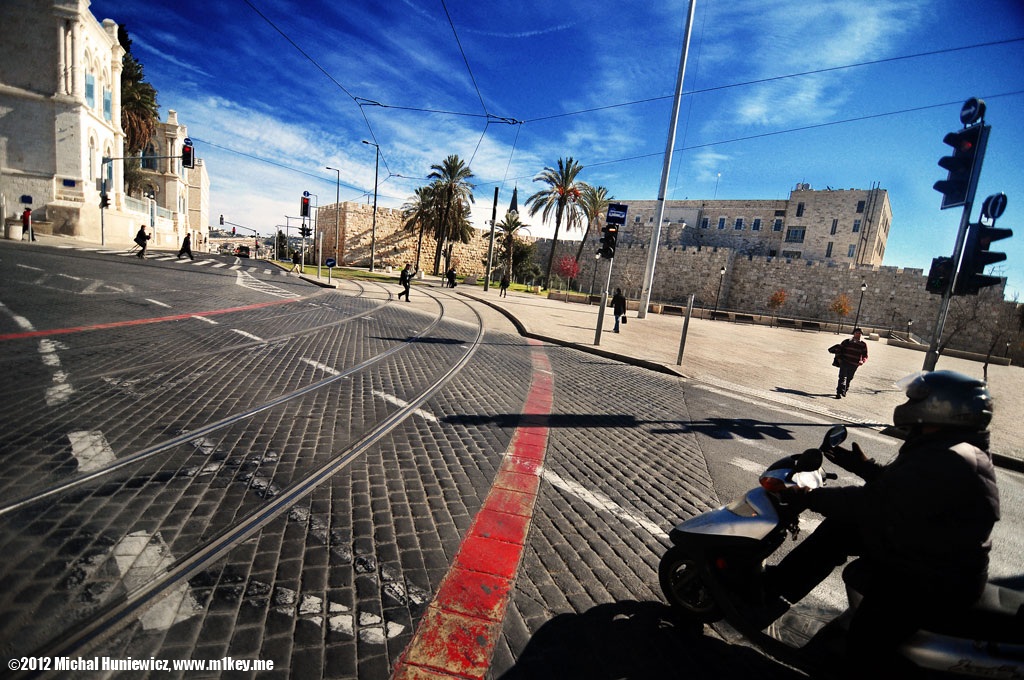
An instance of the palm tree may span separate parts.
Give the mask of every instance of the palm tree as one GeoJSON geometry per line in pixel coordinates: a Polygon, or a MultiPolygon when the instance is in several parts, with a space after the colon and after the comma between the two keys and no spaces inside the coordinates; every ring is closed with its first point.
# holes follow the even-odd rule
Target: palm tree
{"type": "Polygon", "coordinates": [[[606,213],[609,203],[615,199],[607,194],[607,188],[602,186],[594,187],[587,184],[580,197],[580,206],[586,221],[586,226],[575,257],[576,262],[579,262],[588,235],[593,227],[600,224],[600,220],[606,213]]]}
{"type": "Polygon", "coordinates": [[[507,255],[507,273],[511,281],[514,269],[513,257],[515,241],[518,231],[523,230],[528,230],[528,226],[520,221],[518,212],[509,212],[501,222],[495,224],[495,229],[497,233],[496,239],[507,255]]]}
{"type": "Polygon", "coordinates": [[[118,40],[125,51],[121,79],[121,125],[125,132],[125,153],[130,154],[141,152],[154,136],[159,119],[159,113],[156,90],[151,84],[145,81],[143,67],[131,53],[131,41],[123,25],[118,27],[118,40]]]}
{"type": "Polygon", "coordinates": [[[432,190],[434,201],[438,207],[440,218],[435,226],[436,245],[433,274],[438,276],[442,251],[446,242],[451,239],[456,238],[460,240],[469,216],[469,203],[474,201],[472,192],[473,186],[468,180],[473,177],[473,173],[457,155],[451,154],[440,164],[433,164],[428,178],[434,181],[432,190]]]}
{"type": "Polygon", "coordinates": [[[419,272],[423,235],[426,230],[436,232],[439,219],[437,203],[434,199],[434,184],[425,186],[415,189],[415,197],[402,206],[402,215],[405,220],[404,227],[408,230],[413,231],[418,229],[418,238],[414,270],[419,272]]]}
{"type": "Polygon", "coordinates": [[[530,209],[531,217],[541,211],[543,220],[547,221],[553,209],[555,213],[555,229],[543,283],[546,289],[549,283],[562,220],[568,207],[570,212],[567,222],[569,228],[575,224],[574,208],[587,184],[576,179],[583,168],[573,157],[564,159],[558,159],[557,168],[546,167],[533,181],[547,183],[547,188],[541,190],[529,197],[526,202],[530,209]]]}

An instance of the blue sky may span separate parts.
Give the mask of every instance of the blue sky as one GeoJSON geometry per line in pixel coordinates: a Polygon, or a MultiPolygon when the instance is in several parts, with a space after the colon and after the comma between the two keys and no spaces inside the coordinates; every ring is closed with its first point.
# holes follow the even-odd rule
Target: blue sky
{"type": "MultiPolygon", "coordinates": [[[[401,207],[437,162],[453,152],[469,162],[476,177],[474,223],[489,220],[494,187],[500,186],[499,219],[516,184],[523,199],[537,189],[532,177],[561,157],[575,156],[585,167],[580,179],[603,186],[621,202],[657,198],[688,2],[681,0],[651,0],[640,3],[586,0],[491,2],[460,0],[401,0],[346,2],[275,0],[93,0],[93,15],[126,25],[148,80],[158,89],[162,117],[175,108],[209,169],[212,214],[269,233],[289,215],[296,215],[303,190],[316,194],[319,204],[334,203],[337,175],[324,166],[340,168],[340,199],[366,202],[373,193],[375,150],[362,140],[380,144],[379,206],[401,207]]],[[[992,132],[978,190],[974,219],[984,196],[1002,191],[1009,205],[997,226],[1014,228],[1018,235],[992,247],[1009,255],[995,272],[1009,277],[1008,297],[1024,293],[1024,4],[1017,0],[892,0],[880,3],[857,0],[698,0],[668,194],[670,198],[784,199],[799,181],[817,188],[869,188],[874,181],[889,192],[894,217],[884,264],[927,269],[933,256],[952,254],[961,210],[939,211],[940,195],[930,187],[946,174],[936,163],[949,150],[940,140],[958,126],[961,103],[972,96],[985,97],[992,132]]],[[[551,235],[538,218],[523,217],[537,236],[551,235]]]]}

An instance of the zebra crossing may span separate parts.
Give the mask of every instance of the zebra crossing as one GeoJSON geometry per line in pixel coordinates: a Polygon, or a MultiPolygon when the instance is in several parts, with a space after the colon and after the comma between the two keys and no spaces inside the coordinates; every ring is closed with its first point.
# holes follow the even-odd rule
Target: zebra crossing
{"type": "MultiPolygon", "coordinates": [[[[262,267],[250,264],[233,263],[199,258],[192,260],[185,258],[180,258],[168,253],[148,254],[145,259],[164,262],[176,262],[183,265],[199,267],[208,267],[212,269],[225,269],[230,271],[243,272],[251,274],[262,274],[270,276],[288,276],[288,271],[282,268],[270,266],[262,267]]],[[[115,249],[95,247],[58,246],[66,249],[125,257],[137,255],[137,249],[126,250],[121,248],[115,249]]]]}

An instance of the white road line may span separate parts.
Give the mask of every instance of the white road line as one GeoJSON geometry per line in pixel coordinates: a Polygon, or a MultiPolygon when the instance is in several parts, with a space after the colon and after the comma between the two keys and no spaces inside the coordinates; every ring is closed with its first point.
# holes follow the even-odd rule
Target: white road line
{"type": "Polygon", "coordinates": [[[580,499],[599,510],[607,512],[627,522],[643,529],[658,538],[667,539],[668,535],[660,526],[642,517],[638,517],[630,513],[602,494],[590,490],[575,482],[563,479],[555,473],[545,469],[542,474],[543,479],[552,485],[580,499]]]}
{"type": "MultiPolygon", "coordinates": [[[[141,530],[127,535],[113,547],[111,554],[125,589],[130,592],[166,572],[176,560],[159,533],[151,535],[141,530]]],[[[151,604],[138,619],[145,630],[164,630],[197,614],[203,609],[191,593],[187,580],[169,589],[166,594],[151,604]]]]}
{"type": "Polygon", "coordinates": [[[248,338],[257,341],[262,342],[265,340],[260,337],[238,329],[230,329],[234,332],[238,334],[248,338]]]}
{"type": "Polygon", "coordinates": [[[15,263],[17,268],[26,269],[33,271],[44,271],[44,269],[40,268],[19,263],[15,263]]]}
{"type": "Polygon", "coordinates": [[[210,260],[200,260],[196,261],[192,261],[193,266],[202,266],[207,265],[212,263],[212,261],[210,260]]]}
{"type": "Polygon", "coordinates": [[[171,305],[161,302],[160,301],[148,298],[145,298],[146,301],[151,303],[162,307],[169,308],[171,307],[171,305]]]}
{"type": "Polygon", "coordinates": [[[74,431],[67,434],[71,447],[73,456],[77,459],[79,472],[90,472],[104,467],[115,462],[116,458],[102,432],[98,431],[74,431]]]}
{"type": "Polygon", "coordinates": [[[218,262],[211,265],[215,268],[221,268],[227,266],[227,263],[222,262],[218,262]]]}
{"type": "Polygon", "coordinates": [[[766,466],[762,463],[757,462],[742,458],[734,458],[729,461],[730,464],[747,472],[755,473],[759,475],[766,470],[766,466]]]}
{"type": "Polygon", "coordinates": [[[218,322],[206,316],[192,315],[191,318],[203,321],[209,324],[214,325],[219,325],[218,322]]]}
{"type": "MultiPolygon", "coordinates": [[[[409,403],[392,395],[380,391],[374,390],[373,395],[402,408],[406,407],[409,403]]],[[[437,418],[431,413],[422,409],[415,409],[412,413],[432,422],[438,422],[437,418]]]]}
{"type": "Polygon", "coordinates": [[[329,366],[308,358],[300,358],[301,361],[310,365],[319,370],[334,376],[340,375],[340,372],[329,366]]]}

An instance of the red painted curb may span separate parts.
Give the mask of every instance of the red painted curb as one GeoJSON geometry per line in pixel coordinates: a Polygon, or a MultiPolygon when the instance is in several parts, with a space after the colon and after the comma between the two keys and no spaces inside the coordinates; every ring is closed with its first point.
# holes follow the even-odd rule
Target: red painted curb
{"type": "Polygon", "coordinates": [[[514,434],[489,493],[462,543],[450,569],[423,617],[412,640],[397,663],[392,677],[397,680],[464,679],[484,678],[489,667],[522,556],[537,495],[549,428],[528,421],[530,414],[547,420],[552,404],[552,381],[549,362],[538,341],[531,340],[533,372],[530,388],[523,411],[527,418],[514,434]]]}

